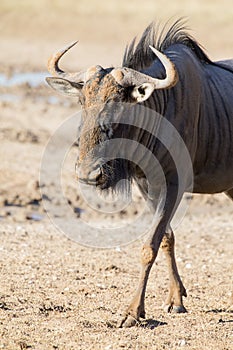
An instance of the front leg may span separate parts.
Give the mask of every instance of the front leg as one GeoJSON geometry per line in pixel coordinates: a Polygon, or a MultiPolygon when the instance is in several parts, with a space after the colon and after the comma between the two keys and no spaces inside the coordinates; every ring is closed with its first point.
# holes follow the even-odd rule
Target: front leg
{"type": "Polygon", "coordinates": [[[141,254],[141,270],[138,287],[134,296],[129,306],[123,316],[123,318],[119,326],[129,327],[135,325],[141,318],[145,318],[145,295],[147,283],[150,271],[153,264],[157,256],[158,251],[162,240],[164,235],[167,224],[167,215],[163,215],[158,225],[152,235],[151,235],[143,246],[141,254]]]}
{"type": "Polygon", "coordinates": [[[141,256],[141,271],[139,280],[139,284],[135,294],[129,306],[124,313],[123,318],[119,326],[129,327],[134,325],[138,322],[140,318],[145,318],[145,295],[146,287],[150,271],[153,264],[157,255],[158,249],[154,249],[154,247],[149,245],[145,244],[142,249],[141,256]]]}
{"type": "MultiPolygon", "coordinates": [[[[141,270],[138,287],[134,296],[129,306],[126,310],[121,321],[119,326],[129,327],[135,325],[141,318],[145,318],[145,295],[147,283],[150,271],[153,264],[157,256],[158,251],[167,227],[168,227],[174,213],[174,209],[180,202],[176,200],[177,198],[177,187],[168,187],[165,203],[160,220],[160,221],[152,235],[151,234],[142,248],[141,259],[141,270]]],[[[154,209],[156,209],[156,205],[154,205],[154,209]]]]}

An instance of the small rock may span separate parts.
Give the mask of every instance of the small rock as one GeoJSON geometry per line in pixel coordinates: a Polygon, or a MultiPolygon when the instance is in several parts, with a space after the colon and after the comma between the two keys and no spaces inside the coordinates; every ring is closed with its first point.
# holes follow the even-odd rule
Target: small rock
{"type": "Polygon", "coordinates": [[[41,214],[37,213],[28,213],[27,215],[26,213],[26,218],[27,220],[40,221],[44,218],[43,217],[41,214]]]}
{"type": "Polygon", "coordinates": [[[185,339],[181,339],[178,344],[180,346],[185,346],[186,344],[186,343],[185,339]]]}
{"type": "Polygon", "coordinates": [[[185,268],[189,269],[193,266],[192,265],[191,263],[187,263],[185,266],[185,268]]]}

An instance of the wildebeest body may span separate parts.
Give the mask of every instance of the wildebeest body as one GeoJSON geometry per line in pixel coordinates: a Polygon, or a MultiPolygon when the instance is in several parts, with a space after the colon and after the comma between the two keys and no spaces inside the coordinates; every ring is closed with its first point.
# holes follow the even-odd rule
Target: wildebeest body
{"type": "MultiPolygon", "coordinates": [[[[179,132],[183,139],[190,153],[191,158],[193,162],[194,178],[194,186],[193,191],[199,193],[214,193],[226,191],[233,187],[233,61],[231,60],[220,62],[200,61],[190,49],[183,45],[179,44],[175,44],[165,51],[166,55],[172,60],[178,72],[179,77],[179,81],[172,90],[160,91],[156,91],[146,103],[149,107],[154,108],[171,122],[179,132]]],[[[144,71],[147,74],[160,73],[162,68],[160,63],[155,61],[150,68],[144,71]]]]}
{"type": "MultiPolygon", "coordinates": [[[[153,210],[160,205],[157,197],[161,183],[156,173],[157,169],[150,160],[150,152],[155,155],[163,171],[166,183],[166,192],[164,192],[164,204],[160,214],[160,221],[143,246],[141,258],[142,267],[138,287],[131,303],[125,313],[120,325],[133,325],[141,317],[145,317],[144,303],[146,286],[150,270],[161,246],[167,259],[170,282],[169,294],[163,307],[168,311],[185,312],[182,297],[187,295],[177,269],[174,250],[174,237],[170,223],[184,192],[191,189],[190,184],[193,179],[193,191],[199,193],[211,193],[226,192],[233,200],[233,61],[212,62],[196,42],[186,32],[178,20],[165,34],[155,36],[153,25],[147,28],[136,47],[134,42],[126,49],[122,67],[105,69],[99,66],[90,68],[85,74],[77,74],[73,76],[62,71],[58,66],[58,60],[71,46],[52,57],[49,63],[49,72],[58,77],[46,79],[53,88],[67,94],[78,97],[83,107],[83,121],[80,138],[80,153],[78,163],[80,180],[103,189],[113,188],[121,177],[134,179],[153,210]],[[116,137],[136,140],[150,151],[143,157],[137,148],[128,150],[135,155],[136,162],[142,161],[149,173],[156,175],[149,180],[142,168],[121,158],[103,163],[104,156],[95,156],[94,150],[97,146],[107,144],[116,137]],[[181,137],[182,141],[186,147],[192,164],[192,175],[184,166],[182,182],[177,171],[176,165],[171,156],[172,150],[177,148],[177,153],[179,157],[179,148],[173,138],[177,131],[181,137]],[[132,126],[122,127],[121,121],[126,112],[135,111],[135,115],[140,112],[141,123],[138,127],[132,126]],[[167,138],[168,150],[161,141],[150,135],[155,127],[159,134],[163,130],[167,138]],[[164,126],[165,120],[175,127],[171,134],[164,126]],[[146,115],[148,110],[153,111],[160,115],[159,119],[146,115]],[[149,185],[152,189],[149,194],[149,185]]],[[[104,145],[102,151],[104,155],[104,145]]]]}

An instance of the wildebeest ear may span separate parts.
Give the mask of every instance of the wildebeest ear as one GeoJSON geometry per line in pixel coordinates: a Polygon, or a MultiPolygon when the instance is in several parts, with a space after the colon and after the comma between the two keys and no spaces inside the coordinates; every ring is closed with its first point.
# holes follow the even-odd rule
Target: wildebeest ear
{"type": "Polygon", "coordinates": [[[140,85],[135,87],[134,88],[132,91],[132,97],[138,102],[142,102],[146,100],[150,97],[153,92],[155,88],[154,84],[150,83],[144,83],[140,85]]]}
{"type": "Polygon", "coordinates": [[[58,91],[62,93],[63,94],[75,97],[77,97],[81,94],[80,93],[81,88],[82,90],[83,84],[70,81],[62,78],[51,77],[47,77],[46,80],[47,82],[53,89],[58,91]]]}

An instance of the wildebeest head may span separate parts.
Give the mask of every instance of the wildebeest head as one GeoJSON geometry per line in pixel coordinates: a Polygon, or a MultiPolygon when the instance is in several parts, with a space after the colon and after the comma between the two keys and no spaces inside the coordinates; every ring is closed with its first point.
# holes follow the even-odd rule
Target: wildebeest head
{"type": "Polygon", "coordinates": [[[72,47],[75,43],[73,43],[66,48],[53,55],[49,60],[48,65],[48,70],[55,77],[50,77],[46,79],[49,85],[53,88],[67,95],[77,97],[82,106],[83,111],[82,116],[82,125],[79,144],[79,157],[77,163],[77,173],[80,181],[97,186],[101,189],[115,188],[117,183],[121,180],[131,178],[129,162],[121,157],[117,151],[121,146],[120,142],[114,144],[110,152],[109,141],[114,139],[119,140],[127,135],[129,128],[121,125],[122,115],[128,113],[132,107],[147,100],[156,89],[166,89],[175,85],[177,81],[177,72],[169,58],[153,47],[150,47],[161,62],[165,69],[166,77],[163,79],[157,79],[133,69],[126,67],[105,69],[100,66],[95,66],[82,73],[66,73],[59,68],[58,63],[63,54],[72,47]]]}

